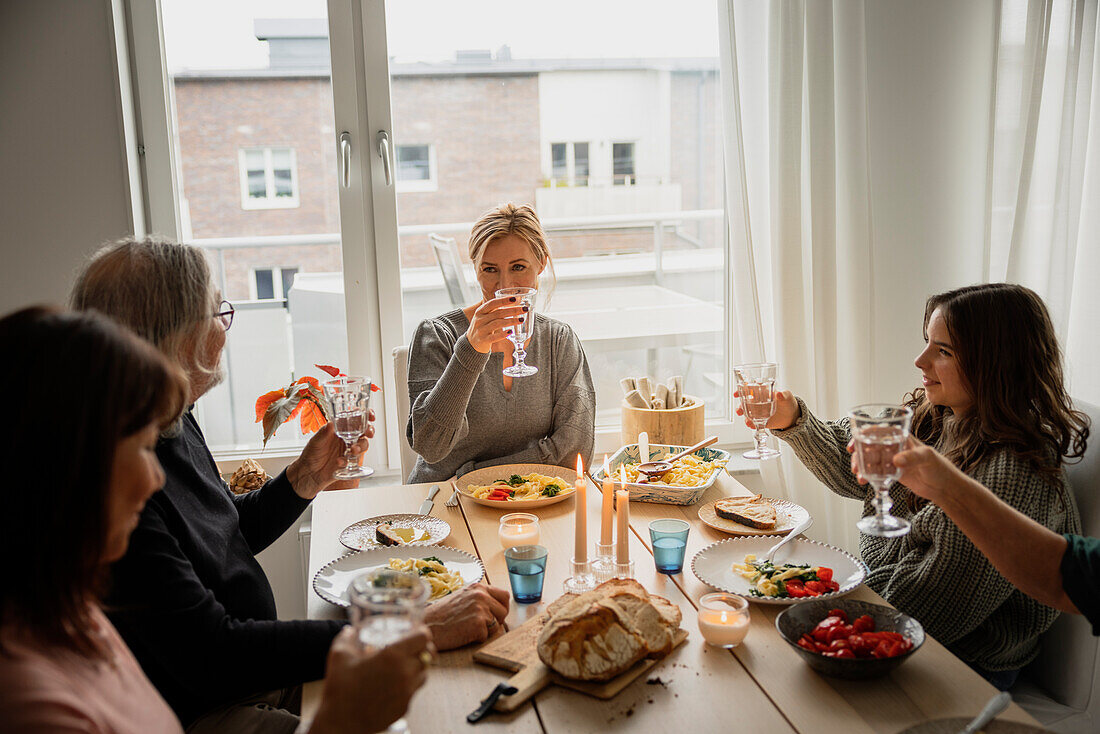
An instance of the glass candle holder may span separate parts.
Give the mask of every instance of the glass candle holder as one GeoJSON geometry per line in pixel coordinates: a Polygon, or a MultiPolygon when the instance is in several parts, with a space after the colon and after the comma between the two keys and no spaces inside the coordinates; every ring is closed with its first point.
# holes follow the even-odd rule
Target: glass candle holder
{"type": "Polygon", "coordinates": [[[510,513],[502,516],[499,523],[498,534],[502,548],[507,548],[516,546],[537,545],[540,539],[539,519],[536,515],[528,513],[510,513]]]}
{"type": "Polygon", "coordinates": [[[592,562],[587,560],[583,561],[579,561],[575,558],[571,560],[571,576],[566,579],[563,583],[564,593],[579,594],[594,589],[597,584],[592,562]]]}
{"type": "Polygon", "coordinates": [[[743,641],[749,629],[750,618],[747,599],[736,595],[718,592],[706,594],[700,598],[697,618],[699,630],[708,644],[728,649],[735,647],[743,641]]]}

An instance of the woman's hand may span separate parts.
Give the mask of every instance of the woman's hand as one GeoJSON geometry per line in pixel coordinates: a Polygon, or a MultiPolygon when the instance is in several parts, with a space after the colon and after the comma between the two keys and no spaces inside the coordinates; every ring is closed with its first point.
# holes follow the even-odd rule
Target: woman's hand
{"type": "Polygon", "coordinates": [[[517,297],[503,297],[484,301],[475,309],[466,334],[468,340],[475,350],[481,353],[490,353],[494,344],[507,340],[508,333],[527,317],[528,307],[518,304],[517,297]]]}
{"type": "Polygon", "coordinates": [[[427,608],[425,622],[431,630],[435,646],[441,650],[455,649],[474,642],[481,642],[487,639],[505,619],[508,610],[509,591],[479,583],[442,598],[427,608]]]}
{"type": "MultiPolygon", "coordinates": [[[[773,402],[776,409],[764,428],[779,430],[785,430],[794,425],[801,415],[800,409],[796,398],[790,390],[784,391],[773,391],[773,402]]],[[[736,407],[736,414],[744,417],[744,410],[739,402],[736,407]]],[[[751,429],[757,428],[751,421],[746,418],[745,423],[751,429]]],[[[735,391],[734,398],[740,397],[739,392],[735,391]]]]}
{"type": "MultiPolygon", "coordinates": [[[[337,480],[332,475],[346,464],[345,455],[346,446],[341,438],[335,435],[333,426],[330,421],[316,433],[309,441],[299,457],[287,467],[287,477],[296,493],[304,499],[313,499],[321,491],[328,488],[339,489],[358,487],[359,479],[337,480]]],[[[368,426],[364,435],[351,447],[352,456],[361,457],[368,447],[368,439],[374,436],[374,426],[375,414],[372,408],[368,414],[368,426]]]]}
{"type": "Polygon", "coordinates": [[[406,712],[412,696],[426,680],[426,666],[423,658],[432,654],[429,630],[421,626],[405,638],[381,649],[365,648],[360,644],[354,627],[346,627],[335,638],[329,652],[322,699],[315,719],[310,729],[310,734],[332,734],[371,733],[383,731],[406,712]]]}

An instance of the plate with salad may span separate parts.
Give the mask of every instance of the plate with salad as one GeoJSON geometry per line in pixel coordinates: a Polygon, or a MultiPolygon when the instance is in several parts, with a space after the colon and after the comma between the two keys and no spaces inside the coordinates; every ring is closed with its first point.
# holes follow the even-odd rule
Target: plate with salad
{"type": "Polygon", "coordinates": [[[692,572],[704,583],[718,590],[742,596],[751,601],[764,604],[788,605],[811,600],[839,597],[863,585],[868,568],[854,555],[833,546],[803,538],[797,538],[785,546],[769,561],[762,560],[768,551],[781,537],[773,535],[730,539],[719,541],[699,551],[691,561],[692,572]]]}
{"type": "Polygon", "coordinates": [[[463,497],[481,505],[503,509],[533,509],[564,501],[575,493],[576,469],[540,464],[509,464],[479,469],[468,473],[456,479],[456,486],[463,497]]]}

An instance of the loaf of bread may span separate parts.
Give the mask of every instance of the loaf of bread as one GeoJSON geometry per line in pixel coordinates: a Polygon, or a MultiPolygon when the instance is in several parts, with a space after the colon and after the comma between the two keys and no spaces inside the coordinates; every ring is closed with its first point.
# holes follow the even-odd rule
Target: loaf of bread
{"type": "Polygon", "coordinates": [[[671,651],[682,617],[679,607],[666,599],[650,594],[636,581],[616,578],[576,598],[559,600],[549,607],[550,617],[539,635],[537,648],[540,659],[550,668],[567,678],[590,681],[606,681],[624,672],[640,660],[663,655],[671,651]]]}
{"type": "Polygon", "coordinates": [[[775,527],[777,516],[775,508],[766,500],[762,499],[760,495],[749,497],[731,497],[720,500],[715,503],[715,512],[719,517],[731,520],[747,526],[759,529],[771,529],[775,527]]]}

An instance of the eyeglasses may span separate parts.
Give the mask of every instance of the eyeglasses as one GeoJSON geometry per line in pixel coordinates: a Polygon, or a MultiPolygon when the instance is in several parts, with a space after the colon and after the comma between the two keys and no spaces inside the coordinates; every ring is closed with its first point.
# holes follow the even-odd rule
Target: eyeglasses
{"type": "Polygon", "coordinates": [[[231,303],[226,300],[222,300],[219,305],[220,310],[213,315],[221,324],[226,331],[228,331],[233,321],[235,309],[231,303]]]}

